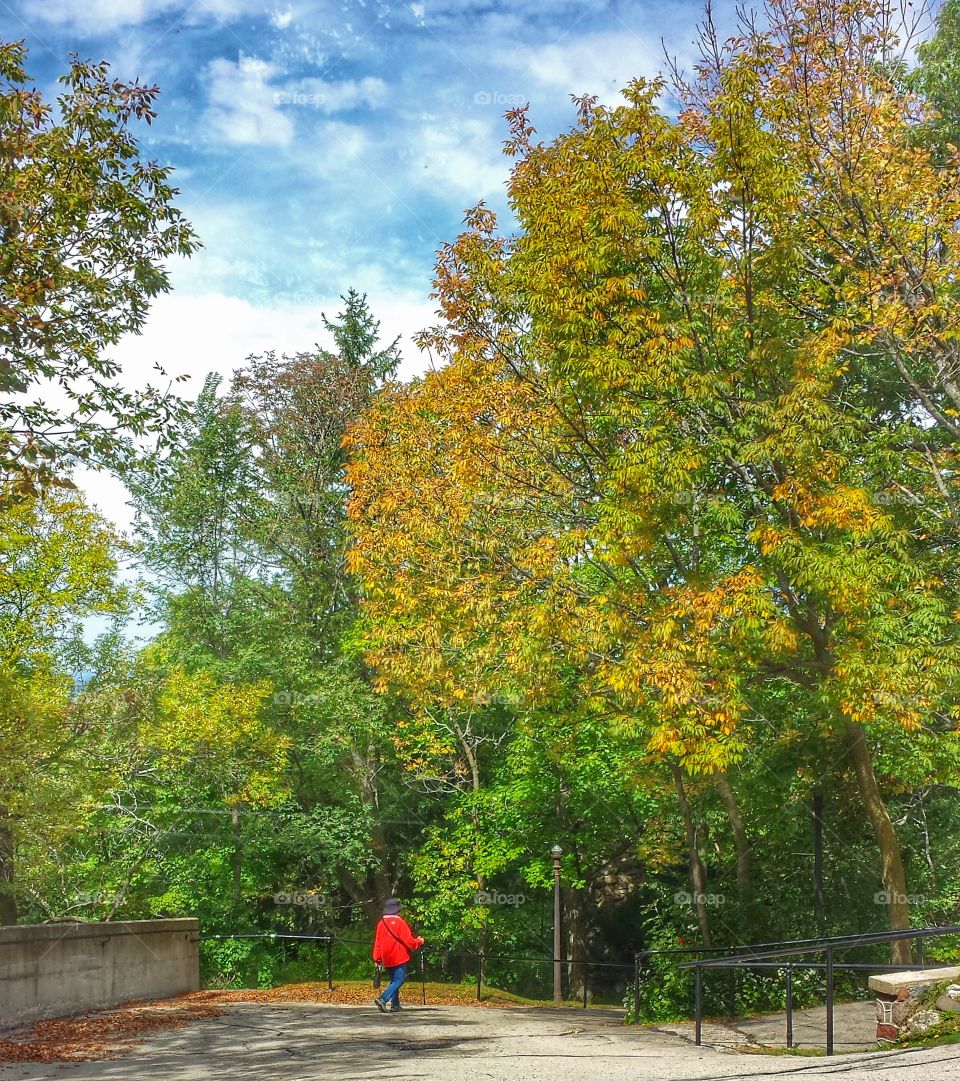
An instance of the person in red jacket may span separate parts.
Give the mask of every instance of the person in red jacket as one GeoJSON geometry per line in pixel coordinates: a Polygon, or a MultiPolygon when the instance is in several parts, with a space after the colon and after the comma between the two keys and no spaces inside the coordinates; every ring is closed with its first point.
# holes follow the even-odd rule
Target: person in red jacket
{"type": "Polygon", "coordinates": [[[377,925],[372,955],[374,962],[386,969],[390,979],[388,986],[374,1001],[380,1012],[387,1012],[388,1006],[392,1013],[401,1010],[399,991],[406,978],[406,969],[413,951],[424,945],[424,940],[414,935],[405,920],[399,915],[400,905],[396,899],[391,897],[384,904],[383,917],[377,925]]]}

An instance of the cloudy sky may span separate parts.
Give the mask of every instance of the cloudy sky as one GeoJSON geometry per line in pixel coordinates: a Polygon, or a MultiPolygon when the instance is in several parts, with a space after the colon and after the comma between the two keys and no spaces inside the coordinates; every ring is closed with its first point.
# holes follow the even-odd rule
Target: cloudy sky
{"type": "MultiPolygon", "coordinates": [[[[365,291],[386,335],[401,335],[407,374],[425,367],[410,338],[433,320],[430,287],[435,250],[459,231],[465,209],[481,199],[505,216],[504,186],[510,162],[502,153],[507,108],[529,101],[538,132],[548,139],[572,123],[570,95],[591,92],[610,102],[629,78],[661,70],[664,46],[683,60],[690,59],[701,0],[471,2],[467,0],[275,0],[0,0],[0,36],[28,42],[30,77],[50,96],[71,52],[112,63],[114,75],[160,85],[159,119],[140,134],[147,156],[174,166],[182,207],[205,245],[201,253],[172,268],[173,292],[156,303],[144,335],[122,343],[118,351],[130,381],[145,378],[155,360],[172,372],[190,372],[197,390],[206,371],[232,372],[251,351],[306,349],[324,339],[320,312],[337,312],[339,295],[351,286],[365,291]]],[[[123,523],[123,498],[106,476],[85,484],[104,511],[123,523]]]]}

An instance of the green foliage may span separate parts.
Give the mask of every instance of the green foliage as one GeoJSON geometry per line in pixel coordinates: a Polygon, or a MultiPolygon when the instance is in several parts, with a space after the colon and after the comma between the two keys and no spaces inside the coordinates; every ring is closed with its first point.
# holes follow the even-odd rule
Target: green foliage
{"type": "MultiPolygon", "coordinates": [[[[164,171],[140,163],[127,123],[150,116],[154,90],[119,86],[99,66],[75,65],[59,120],[23,88],[22,49],[1,49],[0,127],[32,145],[6,183],[52,209],[47,225],[30,235],[6,201],[7,350],[23,367],[0,366],[0,390],[92,377],[91,396],[72,397],[74,438],[43,441],[47,406],[7,405],[0,466],[21,485],[0,511],[0,900],[19,899],[23,918],[198,916],[205,934],[338,933],[335,975],[368,978],[370,933],[386,896],[398,893],[430,945],[430,977],[453,982],[483,978],[542,996],[553,951],[551,846],[558,843],[568,993],[626,1002],[647,1021],[689,1016],[693,975],[675,967],[697,947],[876,929],[888,921],[953,922],[960,916],[960,748],[955,701],[960,675],[956,360],[960,198],[942,158],[948,128],[926,128],[877,54],[886,39],[883,6],[836,10],[843,35],[824,34],[815,0],[770,3],[769,26],[708,54],[693,85],[672,87],[685,108],[679,120],[662,108],[663,81],[632,83],[614,108],[584,97],[570,131],[539,144],[522,109],[511,114],[513,237],[480,205],[437,263],[442,325],[424,336],[446,364],[405,386],[394,382],[400,356],[355,290],[327,326],[333,349],[249,357],[228,387],[213,375],[150,455],[124,459],[155,635],[133,648],[115,627],[91,647],[80,632],[90,616],[119,619],[140,597],[116,581],[124,546],[78,501],[27,497],[54,459],[114,456],[118,445],[93,423],[101,409],[132,434],[156,434],[172,404],[117,390],[104,349],[143,321],[148,300],[167,286],[158,257],[193,248],[164,171]],[[24,337],[15,313],[78,310],[24,337]],[[69,266],[62,252],[78,236],[90,242],[91,266],[69,266]],[[51,285],[21,274],[33,236],[51,285]],[[822,805],[824,864],[816,881],[813,808],[822,805]],[[638,1004],[632,1002],[633,955],[647,950],[638,1004]]],[[[224,987],[323,978],[323,946],[225,937],[202,943],[204,979],[224,987]]],[[[950,119],[957,9],[948,3],[913,84],[950,119]]],[[[783,972],[739,974],[739,1011],[783,1008],[783,972]]],[[[821,1002],[819,973],[795,971],[795,1005],[821,1002]]],[[[726,1013],[729,976],[705,980],[706,1013],[726,1013]]]]}
{"type": "Polygon", "coordinates": [[[960,4],[955,0],[944,0],[937,13],[935,31],[930,39],[917,46],[918,65],[907,76],[907,85],[922,97],[935,112],[924,126],[922,134],[925,141],[934,146],[944,164],[949,160],[952,148],[960,147],[960,4]]]}
{"type": "Polygon", "coordinates": [[[198,247],[193,232],[173,203],[177,191],[169,182],[170,170],[142,159],[131,129],[136,121],[152,122],[158,88],[111,79],[108,66],[74,59],[55,104],[44,101],[25,74],[26,48],[21,43],[0,43],[0,238],[0,395],[0,480],[5,496],[30,491],[37,483],[63,483],[63,471],[72,461],[113,462],[124,449],[123,435],[150,436],[164,441],[178,404],[166,393],[152,389],[129,390],[119,381],[119,364],[104,354],[125,333],[142,328],[151,299],[170,288],[163,261],[171,255],[188,255],[198,247]],[[57,407],[50,387],[67,397],[67,406],[57,407]]]}

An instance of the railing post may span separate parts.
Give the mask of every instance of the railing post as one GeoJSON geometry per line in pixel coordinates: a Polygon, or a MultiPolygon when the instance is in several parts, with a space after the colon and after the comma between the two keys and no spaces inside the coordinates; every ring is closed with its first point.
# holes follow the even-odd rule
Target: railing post
{"type": "Polygon", "coordinates": [[[583,980],[583,1008],[588,1009],[588,982],[589,966],[588,962],[584,961],[582,974],[583,980]]]}
{"type": "Polygon", "coordinates": [[[826,992],[827,996],[826,1007],[826,1054],[831,1057],[834,1053],[834,979],[833,950],[828,948],[826,952],[826,977],[827,983],[826,992]]]}
{"type": "Polygon", "coordinates": [[[736,1004],[737,982],[737,970],[734,966],[731,970],[731,977],[729,989],[728,1014],[730,1022],[736,1020],[736,1004]]]}
{"type": "Polygon", "coordinates": [[[641,955],[639,952],[635,954],[634,981],[634,999],[635,1013],[634,1024],[639,1024],[639,1004],[641,977],[641,955]]]}
{"type": "Polygon", "coordinates": [[[792,965],[788,964],[786,971],[786,1044],[787,1048],[793,1048],[793,1000],[792,977],[792,965]]]}
{"type": "Polygon", "coordinates": [[[702,986],[701,967],[698,963],[695,968],[695,1044],[699,1047],[702,1043],[702,986]]]}
{"type": "Polygon", "coordinates": [[[483,953],[478,954],[477,979],[477,1002],[481,1002],[481,990],[483,966],[483,953]]]}

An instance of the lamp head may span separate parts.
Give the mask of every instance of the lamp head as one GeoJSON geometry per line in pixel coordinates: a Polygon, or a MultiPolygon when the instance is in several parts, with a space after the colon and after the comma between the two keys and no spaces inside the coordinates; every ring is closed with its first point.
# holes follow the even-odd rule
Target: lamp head
{"type": "Polygon", "coordinates": [[[559,844],[554,844],[551,849],[551,855],[555,860],[559,860],[563,854],[563,850],[559,844]]]}

